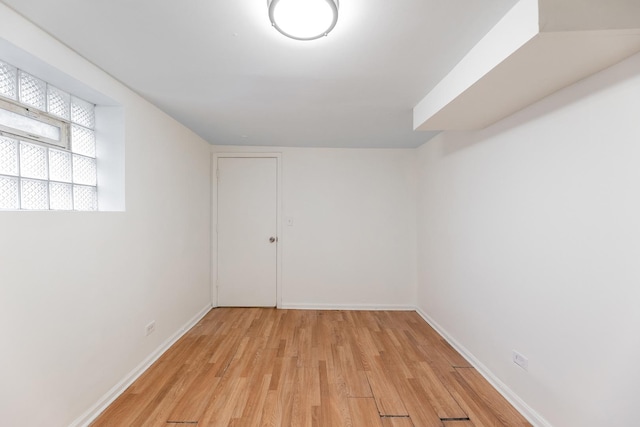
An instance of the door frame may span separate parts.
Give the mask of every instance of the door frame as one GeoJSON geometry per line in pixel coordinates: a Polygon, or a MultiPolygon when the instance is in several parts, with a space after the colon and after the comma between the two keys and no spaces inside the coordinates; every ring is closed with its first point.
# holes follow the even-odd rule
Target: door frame
{"type": "Polygon", "coordinates": [[[217,258],[218,252],[217,225],[218,199],[217,195],[218,175],[218,158],[275,158],[277,166],[276,169],[276,192],[277,196],[276,205],[276,231],[278,239],[276,249],[276,307],[281,309],[282,301],[282,247],[283,243],[282,234],[282,154],[277,152],[254,153],[223,152],[225,153],[213,153],[211,159],[212,163],[211,172],[211,242],[211,303],[214,308],[218,306],[218,288],[217,284],[218,270],[217,258]]]}

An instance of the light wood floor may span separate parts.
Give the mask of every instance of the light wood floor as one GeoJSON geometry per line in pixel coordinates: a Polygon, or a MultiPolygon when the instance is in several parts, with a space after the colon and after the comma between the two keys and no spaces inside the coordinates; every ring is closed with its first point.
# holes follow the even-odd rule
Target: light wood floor
{"type": "Polygon", "coordinates": [[[213,310],[166,353],[130,387],[94,422],[93,426],[221,426],[406,427],[503,427],[530,426],[472,367],[414,312],[328,311],[305,311],[247,308],[219,308],[213,310]]]}

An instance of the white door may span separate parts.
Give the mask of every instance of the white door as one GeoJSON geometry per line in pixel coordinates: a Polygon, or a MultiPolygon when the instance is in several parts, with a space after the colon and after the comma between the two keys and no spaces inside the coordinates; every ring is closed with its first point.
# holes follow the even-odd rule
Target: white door
{"type": "Polygon", "coordinates": [[[217,281],[219,306],[276,307],[277,238],[277,158],[218,158],[217,203],[217,248],[218,270],[217,281]]]}

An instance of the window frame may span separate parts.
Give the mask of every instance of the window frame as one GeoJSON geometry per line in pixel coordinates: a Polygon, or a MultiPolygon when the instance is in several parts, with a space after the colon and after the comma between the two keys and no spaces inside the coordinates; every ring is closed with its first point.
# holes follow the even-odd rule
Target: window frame
{"type": "Polygon", "coordinates": [[[36,109],[17,102],[0,95],[0,108],[40,122],[49,125],[56,127],[60,130],[60,142],[43,136],[34,135],[20,129],[10,127],[0,124],[0,134],[7,137],[33,142],[67,150],[71,150],[71,141],[70,136],[71,122],[64,119],[36,109]]]}

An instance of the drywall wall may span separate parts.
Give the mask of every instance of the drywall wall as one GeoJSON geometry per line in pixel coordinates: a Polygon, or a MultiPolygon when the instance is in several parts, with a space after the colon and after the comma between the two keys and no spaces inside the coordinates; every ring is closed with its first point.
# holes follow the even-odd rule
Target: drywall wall
{"type": "Polygon", "coordinates": [[[209,226],[210,180],[209,145],[162,112],[22,18],[0,3],[0,38],[108,97],[125,108],[126,212],[0,212],[0,335],[2,339],[0,355],[0,425],[67,426],[96,404],[111,389],[210,304],[209,226]],[[152,320],[156,321],[156,331],[146,338],[145,327],[152,320]]]}
{"type": "Polygon", "coordinates": [[[640,294],[640,157],[640,54],[571,86],[480,132],[444,132],[418,149],[418,307],[504,386],[540,415],[535,421],[540,425],[593,427],[637,424],[637,400],[640,395],[640,340],[640,312],[637,307],[640,294]],[[529,358],[528,373],[511,361],[513,348],[529,358]]]}
{"type": "Polygon", "coordinates": [[[416,246],[415,225],[415,185],[414,164],[415,150],[354,149],[256,148],[216,146],[213,153],[244,152],[281,152],[282,167],[281,190],[282,206],[281,247],[281,306],[292,308],[405,308],[415,305],[415,250],[416,246]],[[293,220],[293,226],[286,225],[286,217],[293,220]]]}

